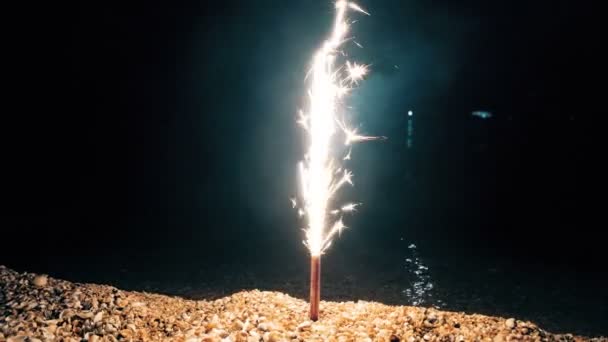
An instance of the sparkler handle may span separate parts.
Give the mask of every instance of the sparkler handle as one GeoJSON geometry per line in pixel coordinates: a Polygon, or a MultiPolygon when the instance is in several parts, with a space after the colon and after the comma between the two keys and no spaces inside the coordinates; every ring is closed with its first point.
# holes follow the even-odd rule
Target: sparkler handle
{"type": "Polygon", "coordinates": [[[313,321],[317,321],[319,316],[320,290],[320,256],[311,256],[311,266],[310,289],[310,319],[313,321]]]}

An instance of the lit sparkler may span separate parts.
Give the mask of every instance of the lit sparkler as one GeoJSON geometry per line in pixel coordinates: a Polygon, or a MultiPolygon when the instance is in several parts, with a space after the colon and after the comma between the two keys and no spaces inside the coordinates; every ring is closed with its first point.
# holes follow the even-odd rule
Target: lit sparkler
{"type": "Polygon", "coordinates": [[[355,142],[378,139],[378,137],[360,135],[357,130],[347,127],[341,110],[344,98],[368,73],[368,66],[354,62],[338,60],[346,55],[340,49],[341,45],[350,40],[347,36],[350,24],[346,17],[347,10],[351,10],[369,15],[365,10],[353,3],[343,0],[338,0],[335,6],[336,10],[334,26],[330,36],[314,55],[312,67],[307,77],[311,79],[311,85],[309,91],[309,107],[307,111],[300,111],[298,122],[307,132],[310,144],[304,159],[299,166],[303,206],[298,212],[307,218],[306,237],[304,243],[311,253],[311,307],[310,316],[312,320],[318,319],[318,314],[320,295],[320,257],[330,245],[333,237],[346,228],[342,220],[342,213],[353,212],[359,204],[351,203],[331,209],[331,199],[341,187],[347,184],[352,185],[352,173],[340,165],[341,161],[350,160],[352,149],[349,145],[355,142]],[[336,154],[343,153],[336,143],[337,133],[342,132],[342,141],[347,151],[346,156],[336,154]]]}

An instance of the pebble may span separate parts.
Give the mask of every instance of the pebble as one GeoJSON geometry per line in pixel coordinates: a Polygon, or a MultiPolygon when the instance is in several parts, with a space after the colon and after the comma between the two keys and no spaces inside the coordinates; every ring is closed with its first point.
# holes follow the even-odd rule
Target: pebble
{"type": "Polygon", "coordinates": [[[47,285],[48,281],[48,277],[45,275],[39,275],[35,277],[33,281],[33,284],[38,287],[44,287],[47,285]]]}
{"type": "Polygon", "coordinates": [[[297,327],[297,328],[299,331],[310,330],[311,326],[311,321],[307,321],[300,323],[297,327]]]}
{"type": "Polygon", "coordinates": [[[527,338],[540,339],[547,342],[567,341],[578,342],[585,341],[608,342],[606,338],[591,339],[579,336],[550,334],[530,322],[516,322],[515,317],[505,320],[494,317],[403,306],[390,306],[368,301],[348,302],[321,302],[321,319],[314,323],[308,320],[308,302],[282,293],[255,290],[239,292],[213,301],[195,301],[155,294],[124,291],[109,286],[90,284],[76,284],[35,274],[22,273],[0,266],[0,315],[4,315],[0,327],[0,341],[14,342],[29,341],[110,342],[122,340],[142,341],[235,342],[331,341],[340,342],[363,341],[413,342],[420,341],[442,341],[449,342],[472,341],[504,342],[527,338]]]}

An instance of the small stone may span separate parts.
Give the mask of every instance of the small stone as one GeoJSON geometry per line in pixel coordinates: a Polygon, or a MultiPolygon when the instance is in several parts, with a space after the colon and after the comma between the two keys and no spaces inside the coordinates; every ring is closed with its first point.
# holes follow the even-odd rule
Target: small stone
{"type": "Polygon", "coordinates": [[[202,342],[219,342],[222,340],[219,337],[215,336],[205,336],[203,337],[202,338],[202,342]]]}
{"type": "Polygon", "coordinates": [[[125,338],[131,338],[133,334],[132,330],[128,329],[123,329],[120,331],[120,335],[125,338]]]}
{"type": "Polygon", "coordinates": [[[311,326],[312,323],[309,321],[305,321],[301,323],[297,326],[298,331],[303,331],[310,330],[311,326]]]}
{"type": "Polygon", "coordinates": [[[242,331],[241,331],[235,334],[235,342],[247,342],[249,337],[246,332],[242,331]]]}
{"type": "Polygon", "coordinates": [[[33,281],[33,284],[38,287],[44,287],[47,285],[48,281],[48,277],[45,275],[39,275],[35,277],[33,281]]]}
{"type": "Polygon", "coordinates": [[[82,312],[75,315],[83,319],[88,319],[93,317],[93,313],[91,312],[82,312]]]}
{"type": "Polygon", "coordinates": [[[119,298],[116,302],[116,303],[119,307],[124,308],[128,303],[127,301],[121,298],[119,298]]]}
{"type": "Polygon", "coordinates": [[[514,318],[510,318],[505,321],[505,325],[509,328],[512,329],[516,327],[516,323],[514,318]]]}
{"type": "Polygon", "coordinates": [[[493,338],[493,342],[504,342],[506,341],[505,336],[501,333],[500,333],[493,338]]]}
{"type": "Polygon", "coordinates": [[[278,342],[282,340],[281,335],[276,332],[272,332],[269,334],[268,341],[269,342],[278,342]]]}
{"type": "Polygon", "coordinates": [[[101,321],[103,317],[103,311],[98,312],[94,317],[93,320],[94,323],[97,323],[101,321]]]}
{"type": "Polygon", "coordinates": [[[24,336],[23,335],[19,336],[9,337],[7,340],[7,342],[25,342],[27,338],[27,336],[24,336]]]}

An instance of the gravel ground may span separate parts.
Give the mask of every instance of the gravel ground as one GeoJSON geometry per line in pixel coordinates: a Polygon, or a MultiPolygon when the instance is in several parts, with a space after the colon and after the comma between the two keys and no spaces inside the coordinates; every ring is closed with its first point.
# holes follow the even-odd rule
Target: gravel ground
{"type": "Polygon", "coordinates": [[[389,306],[374,302],[321,302],[321,319],[317,322],[307,321],[308,303],[279,292],[267,292],[255,290],[240,292],[220,299],[196,301],[156,294],[123,291],[111,286],[73,283],[30,273],[19,273],[0,265],[0,341],[154,341],[248,341],[443,341],[448,342],[465,341],[608,341],[608,338],[589,338],[564,334],[552,334],[529,322],[509,318],[441,311],[433,308],[402,306],[389,306]]]}

